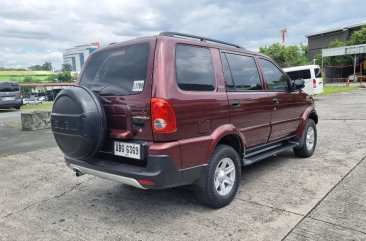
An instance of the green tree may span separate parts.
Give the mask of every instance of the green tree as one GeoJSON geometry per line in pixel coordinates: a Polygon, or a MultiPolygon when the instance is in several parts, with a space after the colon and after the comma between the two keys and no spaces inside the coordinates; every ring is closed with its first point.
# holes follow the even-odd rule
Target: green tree
{"type": "Polygon", "coordinates": [[[366,25],[365,25],[359,30],[354,32],[351,36],[349,40],[348,42],[347,40],[347,45],[351,45],[366,44],[366,25]]]}
{"type": "Polygon", "coordinates": [[[35,71],[41,71],[42,70],[42,66],[40,65],[33,65],[29,67],[30,70],[35,71]]]}
{"type": "Polygon", "coordinates": [[[70,72],[65,71],[60,73],[57,76],[58,82],[73,82],[74,79],[73,78],[70,72]]]}
{"type": "MultiPolygon", "coordinates": [[[[352,65],[353,61],[351,57],[346,55],[344,56],[334,56],[328,57],[323,59],[324,62],[323,63],[324,66],[345,66],[352,65]]],[[[334,48],[347,46],[347,44],[346,42],[340,41],[337,39],[336,39],[329,44],[329,48],[334,48]]]]}
{"type": "Polygon", "coordinates": [[[53,69],[52,64],[51,62],[45,62],[42,66],[42,70],[49,71],[51,71],[53,69]]]}
{"type": "Polygon", "coordinates": [[[270,57],[279,64],[282,68],[300,65],[304,65],[309,63],[309,60],[307,58],[307,46],[302,45],[298,46],[294,45],[290,46],[284,46],[278,43],[271,44],[273,45],[262,47],[260,49],[260,53],[262,53],[270,57]]]}
{"type": "Polygon", "coordinates": [[[33,82],[33,78],[30,76],[25,76],[22,81],[24,83],[32,83],[33,82]]]}
{"type": "Polygon", "coordinates": [[[68,63],[64,64],[62,64],[62,71],[65,72],[63,71],[70,72],[72,71],[72,66],[68,63]]]}
{"type": "Polygon", "coordinates": [[[57,82],[58,78],[58,75],[54,74],[50,74],[47,78],[46,81],[49,82],[57,82]]]}

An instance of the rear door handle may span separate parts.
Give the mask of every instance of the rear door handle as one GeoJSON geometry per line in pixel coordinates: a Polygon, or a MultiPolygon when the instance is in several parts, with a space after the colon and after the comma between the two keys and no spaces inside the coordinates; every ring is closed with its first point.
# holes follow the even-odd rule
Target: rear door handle
{"type": "Polygon", "coordinates": [[[240,107],[240,101],[238,100],[232,100],[231,105],[234,107],[240,107]]]}
{"type": "Polygon", "coordinates": [[[280,102],[278,98],[273,98],[273,103],[275,104],[279,104],[280,102]]]}

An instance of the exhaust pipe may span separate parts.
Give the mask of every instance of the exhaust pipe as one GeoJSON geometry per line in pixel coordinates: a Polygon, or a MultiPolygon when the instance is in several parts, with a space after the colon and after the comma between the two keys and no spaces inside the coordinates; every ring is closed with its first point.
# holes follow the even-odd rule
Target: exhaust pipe
{"type": "Polygon", "coordinates": [[[83,173],[79,170],[75,168],[73,169],[74,173],[75,171],[76,177],[80,177],[81,176],[85,174],[83,173]]]}

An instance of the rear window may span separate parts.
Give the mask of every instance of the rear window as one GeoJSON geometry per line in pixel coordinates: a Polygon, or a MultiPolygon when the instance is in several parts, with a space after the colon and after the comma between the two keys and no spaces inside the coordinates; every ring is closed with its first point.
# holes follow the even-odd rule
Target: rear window
{"type": "Polygon", "coordinates": [[[139,94],[144,90],[146,83],[147,71],[150,48],[150,46],[147,42],[146,44],[140,44],[111,49],[93,54],[84,71],[80,81],[80,84],[89,88],[94,91],[98,91],[102,95],[122,95],[122,96],[139,94]]]}
{"type": "Polygon", "coordinates": [[[288,75],[292,80],[301,79],[311,79],[311,76],[310,69],[306,69],[308,70],[302,70],[286,72],[288,75]]]}
{"type": "Polygon", "coordinates": [[[183,90],[192,91],[213,91],[215,88],[215,79],[214,70],[211,53],[208,48],[197,47],[182,45],[178,45],[176,48],[176,77],[179,88],[183,90]]]}
{"type": "Polygon", "coordinates": [[[318,68],[316,68],[314,69],[315,73],[315,78],[321,78],[322,77],[321,70],[318,68]]]}
{"type": "Polygon", "coordinates": [[[19,87],[19,85],[15,83],[0,83],[0,92],[15,92],[20,90],[19,87]]]}

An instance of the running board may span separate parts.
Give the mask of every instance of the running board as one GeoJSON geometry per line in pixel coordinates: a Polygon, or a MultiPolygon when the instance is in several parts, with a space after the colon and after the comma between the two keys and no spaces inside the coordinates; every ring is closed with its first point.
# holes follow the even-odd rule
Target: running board
{"type": "Polygon", "coordinates": [[[289,142],[281,143],[277,143],[271,146],[269,146],[263,149],[246,154],[245,154],[243,159],[242,160],[243,166],[247,166],[264,159],[275,155],[287,149],[299,146],[299,142],[287,141],[289,142]]]}

